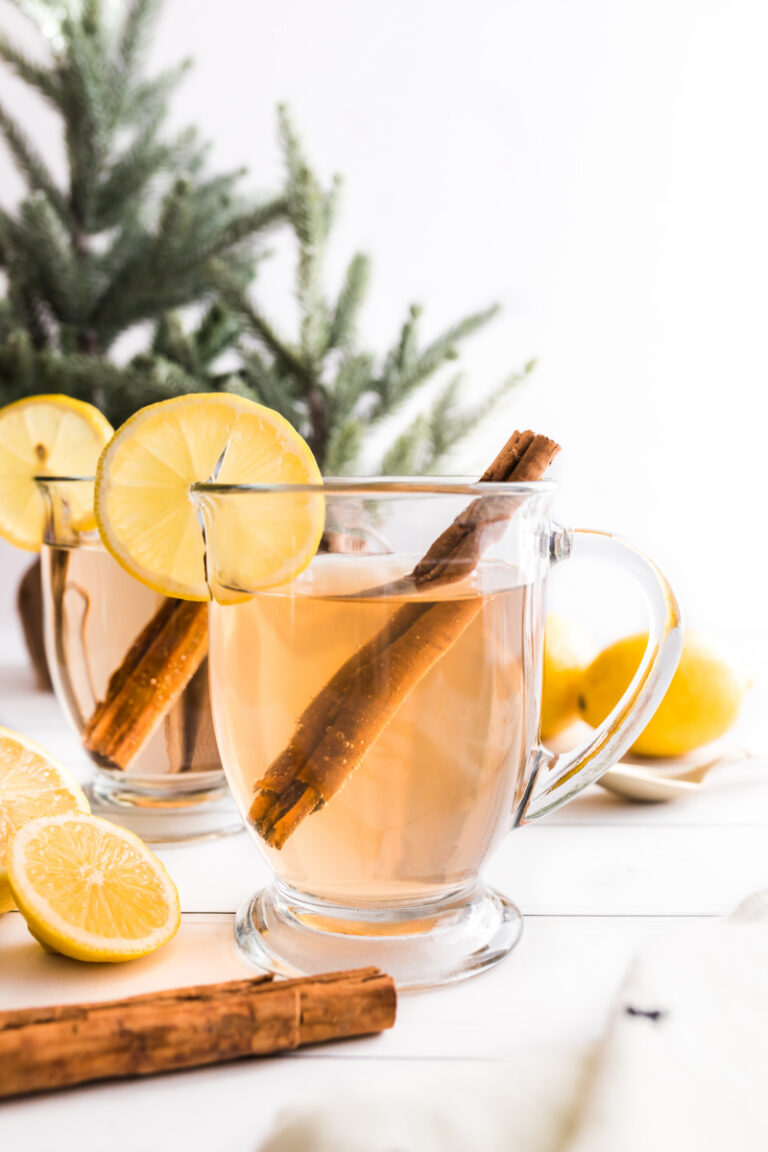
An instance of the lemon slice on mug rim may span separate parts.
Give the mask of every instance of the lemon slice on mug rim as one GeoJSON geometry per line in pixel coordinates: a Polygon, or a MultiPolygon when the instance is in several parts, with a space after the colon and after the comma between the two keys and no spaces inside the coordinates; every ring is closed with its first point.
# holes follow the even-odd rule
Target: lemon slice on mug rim
{"type": "MultiPolygon", "coordinates": [[[[112,435],[113,428],[100,411],[91,404],[62,395],[35,395],[0,408],[0,535],[19,548],[38,552],[42,545],[46,514],[45,499],[34,478],[38,476],[93,476],[100,453],[112,435]]],[[[90,490],[73,493],[72,524],[79,532],[95,528],[90,490]]]]}
{"type": "MultiPolygon", "coordinates": [[[[225,393],[200,394],[172,398],[139,410],[115,434],[98,462],[95,491],[95,514],[103,542],[112,555],[132,576],[165,595],[199,601],[210,599],[199,501],[193,495],[193,486],[213,480],[224,485],[322,485],[321,474],[307,443],[279,413],[248,399],[225,393]]],[[[251,592],[289,582],[308,566],[317,551],[324,524],[324,502],[320,494],[289,491],[273,494],[247,492],[221,500],[221,527],[215,530],[216,556],[208,558],[208,566],[216,569],[216,600],[238,603],[251,592]]]]}

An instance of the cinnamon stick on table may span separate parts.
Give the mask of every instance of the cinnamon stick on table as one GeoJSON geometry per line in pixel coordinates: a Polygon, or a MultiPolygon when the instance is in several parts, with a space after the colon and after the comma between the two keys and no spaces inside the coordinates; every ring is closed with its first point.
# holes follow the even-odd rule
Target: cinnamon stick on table
{"type": "Polygon", "coordinates": [[[100,1080],[149,1075],[295,1049],[303,1045],[378,1032],[393,1026],[397,999],[392,979],[374,968],[276,982],[271,976],[174,990],[107,1002],[0,1012],[0,1099],[100,1080]]]}
{"type": "MultiPolygon", "coordinates": [[[[379,632],[342,665],[301,714],[291,741],[258,781],[248,818],[264,840],[275,848],[281,848],[303,819],[330,800],[373,744],[410,693],[482,610],[482,596],[461,599],[405,603],[379,632]]],[[[501,536],[520,501],[514,494],[484,497],[472,502],[433,544],[408,577],[373,592],[390,594],[401,589],[421,592],[470,575],[486,547],[501,536]]],[[[486,483],[522,482],[540,479],[560,448],[551,439],[528,432],[515,432],[480,480],[486,483]]]]}

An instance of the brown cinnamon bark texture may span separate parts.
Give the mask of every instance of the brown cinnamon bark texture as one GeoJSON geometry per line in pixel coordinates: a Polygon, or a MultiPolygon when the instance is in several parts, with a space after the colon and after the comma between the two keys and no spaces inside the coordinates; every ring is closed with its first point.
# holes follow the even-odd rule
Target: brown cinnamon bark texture
{"type": "Polygon", "coordinates": [[[394,1025],[397,997],[392,979],[374,968],[282,981],[267,977],[173,990],[109,1002],[0,1012],[0,1099],[100,1080],[149,1075],[295,1049],[299,1046],[378,1032],[394,1025]]]}
{"type": "Polygon", "coordinates": [[[87,749],[104,765],[125,769],[176,702],[199,668],[207,653],[207,607],[205,603],[166,599],[159,610],[135,640],[122,663],[110,679],[104,700],[99,703],[86,728],[84,742],[87,749]]]}
{"type": "MultiPolygon", "coordinates": [[[[280,849],[304,818],[329,801],[360,762],[412,690],[447,651],[482,609],[482,596],[422,603],[415,599],[398,609],[382,630],[345,662],[305,709],[288,744],[259,781],[247,818],[266,842],[280,849]]],[[[499,494],[474,500],[430,548],[408,577],[374,591],[376,595],[429,590],[468,576],[489,544],[500,537],[520,501],[520,496],[499,494]]],[[[539,480],[559,450],[558,444],[547,438],[529,431],[515,432],[480,480],[485,483],[525,482],[539,480]]]]}
{"type": "Polygon", "coordinates": [[[165,716],[163,725],[168,762],[168,771],[172,773],[194,771],[200,772],[221,770],[221,763],[215,737],[208,681],[208,660],[204,659],[176,702],[165,716]]]}

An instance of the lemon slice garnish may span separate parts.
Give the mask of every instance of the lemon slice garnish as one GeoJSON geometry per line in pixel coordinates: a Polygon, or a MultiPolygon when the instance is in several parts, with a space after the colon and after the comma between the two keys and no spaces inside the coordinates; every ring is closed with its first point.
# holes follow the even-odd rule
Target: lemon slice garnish
{"type": "MultiPolygon", "coordinates": [[[[46,511],[44,498],[35,481],[35,476],[93,476],[101,451],[112,435],[113,428],[99,410],[90,404],[61,395],[40,395],[17,401],[0,409],[0,535],[18,547],[38,552],[42,544],[46,511]]],[[[83,532],[95,527],[90,491],[86,487],[73,493],[71,513],[73,527],[83,532]]]]}
{"type": "MultiPolygon", "coordinates": [[[[211,480],[229,484],[321,484],[321,474],[307,444],[289,423],[275,411],[233,394],[190,394],[141,409],[117,431],[98,463],[95,493],[96,518],[103,541],[116,560],[135,578],[165,595],[194,600],[210,600],[199,506],[190,492],[194,484],[211,480]]],[[[243,598],[237,594],[284,583],[300,573],[314,557],[323,528],[324,510],[322,495],[295,493],[283,497],[237,496],[222,502],[221,530],[216,530],[217,549],[216,568],[230,571],[231,599],[243,598]]]]}
{"type": "Polygon", "coordinates": [[[78,784],[66,769],[34,742],[19,734],[0,727],[0,913],[15,907],[4,862],[11,837],[22,824],[36,816],[77,811],[87,813],[89,809],[88,801],[78,784]]]}
{"type": "Polygon", "coordinates": [[[136,835],[103,819],[76,813],[42,817],[28,821],[13,836],[8,853],[8,877],[13,895],[33,934],[46,948],[80,960],[118,962],[150,953],[174,936],[181,922],[178,893],[163,865],[136,835]]]}

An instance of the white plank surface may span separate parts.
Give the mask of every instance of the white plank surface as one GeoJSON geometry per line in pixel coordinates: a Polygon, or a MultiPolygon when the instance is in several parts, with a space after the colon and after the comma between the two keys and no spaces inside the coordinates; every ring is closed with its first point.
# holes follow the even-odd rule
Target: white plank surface
{"type": "MultiPolygon", "coordinates": [[[[490,865],[487,877],[517,900],[527,919],[522,941],[509,958],[487,974],[450,989],[401,997],[396,1028],[382,1036],[309,1050],[289,1056],[128,1083],[106,1084],[0,1105],[0,1147],[11,1152],[165,1152],[170,1143],[189,1152],[248,1152],[255,1149],[281,1109],[300,1099],[342,1087],[401,1086],[451,1070],[470,1091],[490,1065],[508,1067],[512,1077],[517,1064],[592,1042],[599,1036],[629,960],[646,939],[670,932],[705,932],[749,892],[768,885],[768,758],[724,768],[698,795],[669,806],[627,806],[595,788],[544,823],[512,834],[490,865]]],[[[0,918],[0,1008],[116,997],[191,983],[236,978],[249,971],[234,951],[231,932],[234,907],[266,879],[266,868],[249,837],[241,835],[223,841],[159,850],[180,889],[185,921],[177,938],[153,956],[125,965],[89,966],[44,954],[28,934],[18,912],[0,918]]],[[[0,637],[0,722],[33,736],[70,764],[86,780],[89,766],[51,697],[35,693],[18,645],[0,637]]],[[[759,744],[761,725],[750,722],[749,740],[759,744]]]]}

